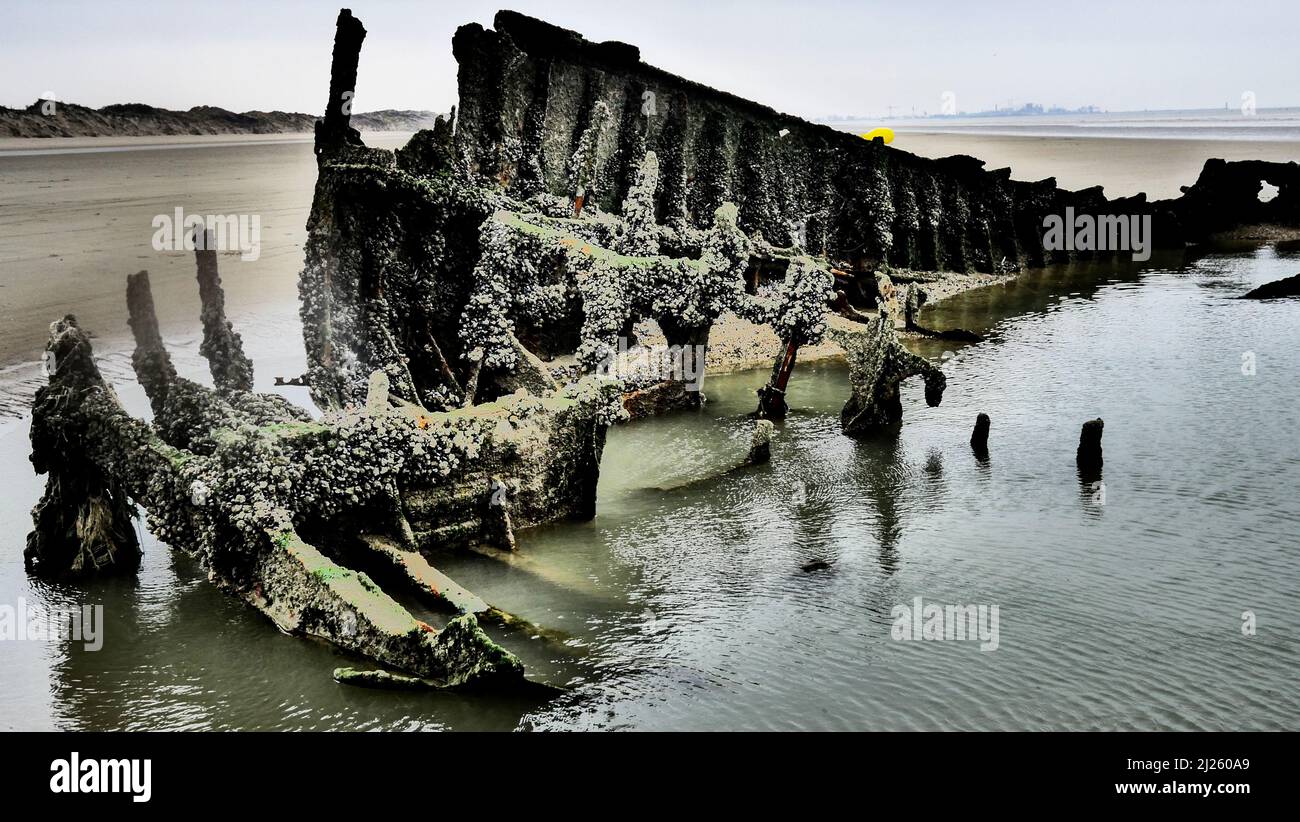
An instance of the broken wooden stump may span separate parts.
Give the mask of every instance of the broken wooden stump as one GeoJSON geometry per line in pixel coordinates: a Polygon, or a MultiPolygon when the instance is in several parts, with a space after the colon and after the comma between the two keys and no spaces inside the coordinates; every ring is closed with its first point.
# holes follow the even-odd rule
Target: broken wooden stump
{"type": "MultiPolygon", "coordinates": [[[[788,411],[786,393],[800,347],[820,343],[826,334],[828,318],[834,316],[829,312],[839,300],[835,290],[835,277],[830,267],[824,261],[801,255],[789,258],[784,279],[774,300],[755,298],[752,305],[741,304],[739,313],[751,321],[765,322],[771,325],[785,346],[774,365],[771,380],[758,390],[759,404],[754,416],[764,419],[782,419],[788,411]]],[[[775,249],[760,249],[771,255],[775,249]]]]}
{"type": "Polygon", "coordinates": [[[350,127],[351,106],[355,95],[360,51],[367,32],[360,20],[354,17],[349,9],[341,9],[336,22],[336,30],[331,61],[331,72],[328,97],[324,118],[316,123],[315,150],[318,155],[348,144],[361,145],[360,133],[350,127]]]}
{"type": "Polygon", "coordinates": [[[756,413],[757,418],[767,420],[784,419],[789,409],[785,396],[789,381],[797,358],[798,344],[793,340],[788,342],[773,368],[773,373],[769,382],[758,389],[758,407],[756,413]]]}
{"type": "Polygon", "coordinates": [[[849,436],[865,436],[902,420],[902,407],[898,386],[907,378],[918,374],[924,378],[926,403],[932,407],[940,404],[947,379],[940,369],[928,361],[906,350],[897,336],[891,319],[882,313],[869,324],[855,323],[839,317],[832,317],[828,324],[828,336],[844,349],[849,368],[852,394],[841,412],[841,428],[849,436]]]}
{"type": "Polygon", "coordinates": [[[752,465],[769,463],[770,459],[770,445],[775,429],[774,423],[767,419],[760,419],[756,421],[746,462],[752,465]]]}
{"type": "Polygon", "coordinates": [[[46,350],[50,382],[37,390],[33,405],[30,435],[32,447],[31,461],[38,474],[49,474],[44,492],[32,512],[34,528],[27,537],[24,560],[27,571],[45,577],[84,576],[135,570],[142,556],[135,525],[136,512],[126,487],[111,466],[102,465],[89,456],[93,442],[99,435],[94,420],[77,412],[85,399],[92,394],[106,402],[116,402],[94,362],[90,341],[71,314],[51,324],[46,350]]]}
{"type": "Polygon", "coordinates": [[[970,442],[971,447],[978,457],[987,459],[988,455],[988,440],[991,422],[988,414],[980,412],[977,416],[970,442]]]}
{"type": "Polygon", "coordinates": [[[1260,300],[1293,297],[1300,297],[1300,274],[1284,278],[1264,284],[1253,289],[1240,297],[1240,299],[1249,299],[1260,300]]]}
{"type": "Polygon", "coordinates": [[[1078,446],[1076,453],[1076,462],[1082,474],[1095,474],[1099,476],[1103,465],[1102,438],[1104,427],[1104,422],[1100,417],[1083,423],[1078,446]]]}
{"type": "Polygon", "coordinates": [[[226,317],[224,292],[220,284],[215,236],[211,229],[200,234],[195,230],[195,250],[201,309],[201,321],[203,337],[199,352],[208,360],[214,384],[219,391],[249,392],[253,387],[253,364],[244,353],[241,338],[226,317]]]}
{"type": "Polygon", "coordinates": [[[176,371],[164,346],[156,316],[153,309],[154,304],[147,270],[128,276],[126,297],[128,310],[128,323],[136,343],[132,356],[132,364],[138,380],[147,393],[154,415],[161,414],[166,403],[168,387],[176,380],[176,371]]]}

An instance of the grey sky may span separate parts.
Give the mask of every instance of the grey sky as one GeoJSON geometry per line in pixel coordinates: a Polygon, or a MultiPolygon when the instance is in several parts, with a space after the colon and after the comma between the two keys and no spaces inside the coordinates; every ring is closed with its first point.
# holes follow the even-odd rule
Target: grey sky
{"type": "MultiPolygon", "coordinates": [[[[935,112],[944,91],[954,92],[959,109],[972,111],[1025,101],[1074,107],[1091,104],[1112,110],[1237,106],[1244,90],[1254,91],[1259,107],[1300,105],[1300,52],[1291,41],[1300,25],[1300,0],[1194,2],[921,2],[917,1],[707,2],[703,0],[644,0],[636,3],[556,0],[466,0],[459,2],[353,0],[348,4],[367,26],[355,111],[391,108],[445,109],[455,101],[455,71],[449,41],[457,25],[474,20],[488,26],[496,9],[505,6],[578,30],[592,40],[619,39],[641,46],[643,59],[662,68],[806,117],[835,113],[935,112]]],[[[333,21],[342,2],[226,0],[197,4],[127,0],[7,0],[0,33],[0,105],[25,106],[44,93],[95,107],[117,102],[142,102],[174,109],[207,103],[238,111],[256,109],[319,112],[326,96],[333,21]]]]}

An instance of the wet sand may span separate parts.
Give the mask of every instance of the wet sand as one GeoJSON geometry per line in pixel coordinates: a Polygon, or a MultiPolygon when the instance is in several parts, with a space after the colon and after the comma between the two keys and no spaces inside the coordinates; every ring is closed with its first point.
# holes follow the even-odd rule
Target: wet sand
{"type": "MultiPolygon", "coordinates": [[[[100,355],[125,349],[129,342],[124,295],[127,274],[149,269],[164,338],[187,340],[198,327],[199,306],[192,253],[153,250],[153,217],[182,208],[188,213],[261,215],[261,253],[256,261],[243,261],[236,251],[220,255],[229,313],[258,365],[259,388],[277,375],[294,376],[305,362],[297,313],[297,281],[315,177],[314,157],[308,135],[211,136],[207,137],[0,139],[0,352],[0,418],[21,416],[41,377],[37,366],[50,322],[70,311],[96,336],[100,355]],[[257,358],[273,355],[275,367],[257,358]]],[[[1145,191],[1152,197],[1177,196],[1179,184],[1191,184],[1206,158],[1300,160],[1300,143],[1058,138],[900,133],[893,145],[930,157],[963,152],[986,160],[989,168],[1010,166],[1018,179],[1037,179],[1054,175],[1064,187],[1103,184],[1111,196],[1145,191]]],[[[728,370],[767,364],[767,341],[720,330],[716,343],[731,339],[738,351],[714,360],[728,370]]],[[[398,133],[367,133],[369,144],[390,148],[402,145],[409,135],[398,133]]]]}
{"type": "MultiPolygon", "coordinates": [[[[152,218],[182,208],[188,214],[257,214],[261,220],[261,253],[256,261],[245,261],[235,252],[221,254],[221,271],[232,313],[249,313],[296,299],[296,283],[315,178],[314,156],[308,138],[297,135],[276,140],[215,138],[125,138],[105,141],[100,148],[128,146],[134,150],[48,154],[56,140],[27,140],[35,153],[0,157],[0,270],[0,367],[40,356],[49,322],[66,312],[76,313],[85,327],[106,340],[126,335],[125,277],[136,270],[149,269],[162,327],[197,324],[198,300],[192,252],[154,251],[152,218]]],[[[409,135],[366,135],[374,145],[401,146],[409,135]]],[[[63,148],[85,148],[89,139],[59,140],[63,148]]]]}
{"type": "Polygon", "coordinates": [[[898,132],[891,146],[929,158],[965,154],[984,160],[988,169],[1010,167],[1014,179],[1034,181],[1054,176],[1061,187],[1074,190],[1102,184],[1108,197],[1130,196],[1144,191],[1151,200],[1178,197],[1182,186],[1194,183],[1206,159],[1217,158],[1228,160],[1300,161],[1300,142],[1242,141],[1191,139],[1140,139],[1016,136],[898,132]]]}
{"type": "MultiPolygon", "coordinates": [[[[45,154],[92,153],[112,149],[118,151],[195,147],[209,148],[216,146],[311,143],[314,137],[308,133],[277,133],[270,134],[174,135],[34,138],[0,137],[0,157],[45,154]]],[[[381,140],[385,135],[368,134],[368,140],[379,136],[381,140]]]]}
{"type": "MultiPolygon", "coordinates": [[[[124,287],[128,273],[148,269],[165,340],[189,337],[198,326],[199,304],[192,252],[154,251],[152,218],[183,208],[186,214],[257,214],[261,222],[260,254],[257,260],[242,260],[238,252],[222,253],[219,258],[230,316],[247,338],[257,336],[256,327],[266,328],[267,342],[280,346],[299,365],[305,364],[297,316],[297,286],[316,171],[309,135],[223,136],[209,137],[0,140],[0,256],[0,418],[22,415],[31,392],[42,380],[35,364],[43,351],[49,322],[72,312],[97,339],[97,353],[106,354],[129,344],[124,287]],[[29,148],[16,154],[16,143],[29,148]]],[[[369,144],[390,148],[405,144],[407,133],[365,134],[369,144]]],[[[259,369],[259,386],[273,377],[266,369],[259,369]]]]}

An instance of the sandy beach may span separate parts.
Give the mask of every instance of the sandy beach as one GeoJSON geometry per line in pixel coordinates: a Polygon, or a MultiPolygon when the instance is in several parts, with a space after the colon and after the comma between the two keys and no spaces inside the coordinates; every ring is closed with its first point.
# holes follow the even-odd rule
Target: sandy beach
{"type": "MultiPolygon", "coordinates": [[[[198,324],[199,304],[192,251],[154,251],[152,218],[182,208],[188,214],[259,214],[261,252],[256,260],[242,260],[238,252],[220,254],[221,272],[232,318],[257,351],[261,336],[296,361],[303,359],[297,316],[297,281],[316,171],[309,135],[223,136],[206,137],[62,138],[0,141],[0,184],[6,195],[0,203],[0,383],[0,417],[20,416],[41,378],[35,365],[44,347],[49,322],[73,312],[96,337],[101,355],[126,346],[129,339],[124,294],[127,274],[149,269],[163,333],[169,339],[185,339],[198,324]]],[[[408,134],[374,133],[365,136],[372,145],[394,148],[409,139],[408,134]]],[[[275,375],[264,369],[258,380],[268,384],[275,375]]]]}
{"type": "Polygon", "coordinates": [[[1054,176],[1061,187],[1074,190],[1102,184],[1108,197],[1131,196],[1144,191],[1151,200],[1178,197],[1180,186],[1194,183],[1206,159],[1217,158],[1228,160],[1300,161],[1300,142],[1242,141],[1191,139],[1142,139],[1016,136],[898,132],[891,146],[929,158],[965,154],[984,160],[988,169],[1010,167],[1013,179],[1036,180],[1054,176]]]}
{"type": "MultiPolygon", "coordinates": [[[[46,324],[66,312],[76,313],[85,326],[107,340],[125,334],[125,275],[144,268],[150,271],[162,324],[198,322],[192,252],[154,251],[152,218],[181,208],[192,214],[255,214],[261,217],[261,251],[257,260],[243,261],[237,253],[222,254],[222,278],[235,313],[249,312],[296,299],[296,282],[316,171],[310,140],[306,135],[242,138],[225,135],[208,138],[110,138],[101,144],[87,138],[2,141],[11,153],[15,142],[26,142],[30,152],[0,156],[0,183],[6,192],[0,211],[0,367],[38,357],[44,345],[46,324]]],[[[366,135],[373,145],[400,146],[410,135],[366,135]]]]}

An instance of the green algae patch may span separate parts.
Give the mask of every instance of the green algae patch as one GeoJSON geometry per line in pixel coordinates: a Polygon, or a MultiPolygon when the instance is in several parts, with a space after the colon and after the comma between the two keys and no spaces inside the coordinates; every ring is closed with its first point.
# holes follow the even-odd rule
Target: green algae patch
{"type": "Polygon", "coordinates": [[[331,568],[320,568],[312,571],[312,575],[317,579],[323,582],[328,582],[353,576],[354,572],[340,567],[335,567],[331,568]]]}
{"type": "Polygon", "coordinates": [[[235,445],[242,441],[241,435],[236,430],[229,428],[218,428],[213,430],[210,435],[210,439],[220,448],[235,445]]]}
{"type": "Polygon", "coordinates": [[[422,624],[377,586],[367,575],[337,565],[316,548],[303,540],[294,531],[285,531],[273,537],[279,545],[283,538],[285,549],[315,581],[321,584],[342,603],[354,609],[380,631],[394,635],[403,635],[419,629],[422,624]]]}
{"type": "Polygon", "coordinates": [[[565,222],[577,229],[583,227],[585,222],[578,220],[567,221],[550,217],[548,221],[558,225],[545,225],[534,222],[515,212],[500,211],[493,215],[493,219],[502,225],[525,234],[560,244],[569,251],[607,263],[616,268],[648,268],[662,265],[687,266],[702,274],[708,274],[708,266],[701,260],[685,258],[674,258],[660,255],[636,256],[620,253],[584,239],[579,235],[564,230],[565,222]]]}
{"type": "Polygon", "coordinates": [[[284,438],[289,438],[314,435],[328,434],[331,430],[328,425],[316,422],[306,422],[291,421],[274,423],[260,427],[259,431],[267,435],[284,438]]]}
{"type": "Polygon", "coordinates": [[[196,455],[191,452],[181,450],[165,444],[159,439],[155,442],[151,442],[150,447],[168,460],[172,467],[179,471],[196,459],[196,455]]]}
{"type": "Polygon", "coordinates": [[[392,672],[380,669],[372,670],[362,670],[350,667],[341,667],[334,670],[333,679],[341,684],[388,690],[426,690],[440,688],[442,684],[430,679],[392,672]]]}

